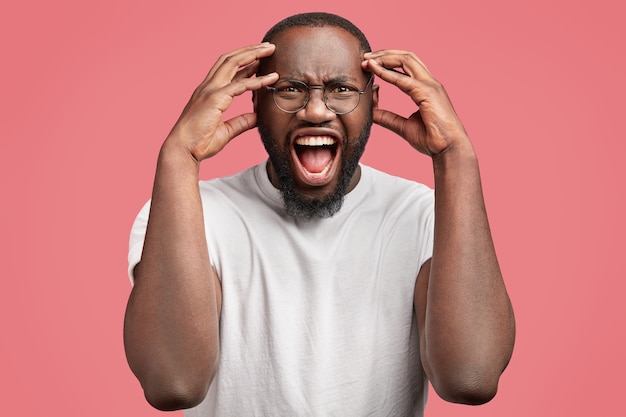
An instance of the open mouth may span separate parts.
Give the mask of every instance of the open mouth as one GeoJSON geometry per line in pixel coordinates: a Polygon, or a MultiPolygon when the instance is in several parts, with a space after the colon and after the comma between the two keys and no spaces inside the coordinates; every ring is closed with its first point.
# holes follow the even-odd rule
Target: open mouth
{"type": "Polygon", "coordinates": [[[304,135],[296,138],[294,142],[294,151],[300,170],[302,180],[309,185],[319,186],[330,182],[334,173],[335,162],[339,148],[337,140],[334,137],[325,135],[321,136],[308,135],[304,135]]]}
{"type": "Polygon", "coordinates": [[[325,170],[329,168],[336,154],[337,146],[333,138],[326,136],[322,137],[319,136],[315,137],[300,137],[296,139],[294,147],[299,160],[303,168],[310,173],[315,174],[321,173],[325,170]]]}

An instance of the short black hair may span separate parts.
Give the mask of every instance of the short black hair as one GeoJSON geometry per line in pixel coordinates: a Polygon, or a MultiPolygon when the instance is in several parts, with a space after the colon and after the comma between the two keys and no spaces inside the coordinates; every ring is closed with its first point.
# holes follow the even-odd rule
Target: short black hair
{"type": "Polygon", "coordinates": [[[361,46],[362,52],[371,52],[371,48],[369,43],[362,31],[351,22],[344,18],[337,15],[323,12],[312,12],[293,15],[282,20],[269,29],[263,38],[263,42],[271,42],[276,35],[289,29],[297,27],[323,27],[328,26],[340,28],[345,30],[357,38],[361,46]]]}

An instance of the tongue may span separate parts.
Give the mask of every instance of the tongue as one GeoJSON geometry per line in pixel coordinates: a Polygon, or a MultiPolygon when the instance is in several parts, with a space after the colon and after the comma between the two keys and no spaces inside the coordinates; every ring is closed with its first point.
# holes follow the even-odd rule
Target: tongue
{"type": "Polygon", "coordinates": [[[298,153],[301,164],[309,173],[318,173],[322,172],[332,159],[332,152],[330,148],[319,146],[316,147],[306,146],[298,153]]]}

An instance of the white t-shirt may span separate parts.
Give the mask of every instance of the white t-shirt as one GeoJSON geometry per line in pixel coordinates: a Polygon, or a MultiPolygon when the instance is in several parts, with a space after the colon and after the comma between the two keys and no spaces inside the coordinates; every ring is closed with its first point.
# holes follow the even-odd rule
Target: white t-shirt
{"type": "MultiPolygon", "coordinates": [[[[220,278],[223,296],[220,326],[220,358],[219,369],[206,398],[200,405],[185,412],[185,417],[232,416],[342,416],[422,416],[427,394],[427,383],[419,357],[419,345],[413,303],[414,286],[421,265],[432,256],[434,215],[434,193],[426,186],[389,175],[363,165],[360,182],[346,197],[342,208],[333,218],[302,221],[286,215],[279,193],[268,180],[264,163],[231,177],[200,182],[208,246],[211,260],[220,278]]],[[[148,203],[138,216],[131,233],[129,259],[129,272],[140,260],[149,209],[148,203]]]]}

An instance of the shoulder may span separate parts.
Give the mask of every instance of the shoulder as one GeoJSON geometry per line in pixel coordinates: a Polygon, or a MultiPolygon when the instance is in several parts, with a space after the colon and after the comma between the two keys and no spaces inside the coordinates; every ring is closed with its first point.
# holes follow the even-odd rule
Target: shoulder
{"type": "Polygon", "coordinates": [[[270,191],[267,190],[268,186],[263,181],[270,183],[265,177],[265,163],[253,166],[233,175],[207,180],[203,180],[199,182],[200,195],[204,203],[224,201],[230,201],[236,204],[259,201],[265,204],[269,204],[273,198],[270,191]]]}
{"type": "Polygon", "coordinates": [[[426,200],[424,201],[434,200],[434,190],[428,186],[422,183],[392,175],[366,165],[361,165],[362,171],[362,177],[366,183],[369,183],[371,192],[378,196],[383,196],[388,199],[414,200],[426,200]]]}
{"type": "Polygon", "coordinates": [[[255,170],[259,166],[254,166],[232,175],[199,181],[199,185],[201,193],[213,193],[218,191],[225,192],[240,192],[243,190],[251,187],[251,183],[254,182],[255,174],[255,170]]]}
{"type": "Polygon", "coordinates": [[[417,227],[426,227],[434,215],[434,190],[421,183],[392,175],[361,164],[361,178],[357,187],[346,196],[346,212],[353,212],[365,217],[369,221],[376,224],[393,224],[397,227],[413,230],[417,227]]]}
{"type": "Polygon", "coordinates": [[[263,213],[276,211],[281,205],[280,193],[273,188],[266,175],[265,163],[261,163],[233,175],[200,181],[199,188],[203,206],[206,213],[212,211],[223,212],[230,212],[232,216],[253,217],[263,213]]]}

